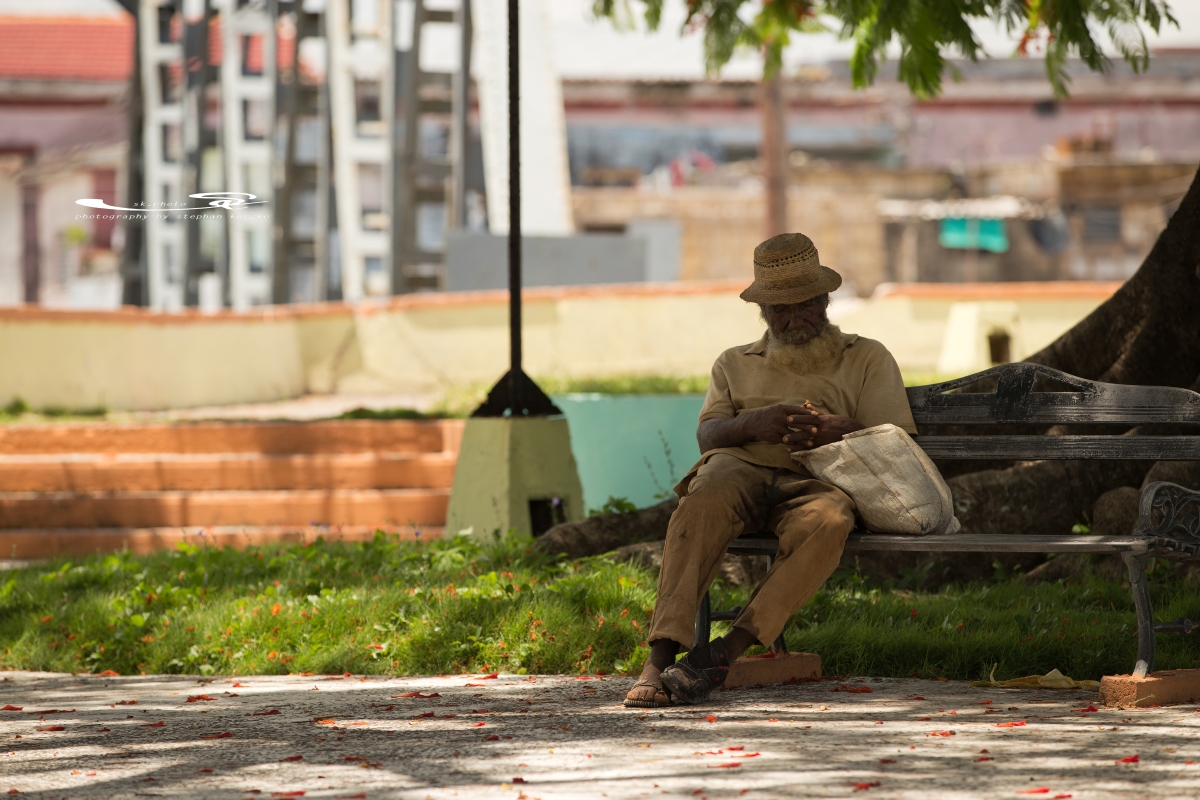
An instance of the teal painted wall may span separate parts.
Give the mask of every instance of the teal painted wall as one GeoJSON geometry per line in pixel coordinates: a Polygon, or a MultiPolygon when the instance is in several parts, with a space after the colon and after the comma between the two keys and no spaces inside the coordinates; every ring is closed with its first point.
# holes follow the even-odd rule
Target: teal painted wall
{"type": "Polygon", "coordinates": [[[583,489],[584,505],[589,510],[601,507],[609,497],[624,497],[641,508],[658,502],[654,495],[669,491],[700,457],[695,435],[704,395],[627,395],[571,394],[553,397],[553,401],[564,411],[569,424],[572,448],[583,489]]]}

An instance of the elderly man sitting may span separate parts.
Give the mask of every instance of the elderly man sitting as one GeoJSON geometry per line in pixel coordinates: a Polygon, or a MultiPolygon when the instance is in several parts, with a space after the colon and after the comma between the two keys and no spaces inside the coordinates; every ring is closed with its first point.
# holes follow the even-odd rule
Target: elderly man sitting
{"type": "Polygon", "coordinates": [[[838,441],[847,433],[887,423],[916,433],[897,362],[881,343],[841,331],[827,320],[828,295],[842,284],[840,275],[819,263],[818,252],[809,238],[797,233],[772,237],[754,250],[754,282],[740,297],[759,305],[768,329],[759,341],[725,350],[715,362],[697,433],[702,457],[675,489],[681,500],[669,523],[649,639],[651,652],[640,678],[625,698],[625,706],[644,708],[698,702],[723,683],[730,664],[751,645],[774,642],[790,616],[807,602],[838,565],[847,536],[854,526],[855,504],[844,492],[811,476],[790,454],[838,441]],[[772,530],[780,540],[776,560],[726,635],[676,661],[676,655],[693,643],[695,614],[731,541],[743,533],[772,530]]]}

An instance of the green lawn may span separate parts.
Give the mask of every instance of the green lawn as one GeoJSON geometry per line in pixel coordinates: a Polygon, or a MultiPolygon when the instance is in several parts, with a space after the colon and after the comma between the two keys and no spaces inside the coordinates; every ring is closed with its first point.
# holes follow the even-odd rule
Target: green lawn
{"type": "MultiPolygon", "coordinates": [[[[0,573],[0,669],[247,674],[301,672],[327,673],[430,674],[467,671],[556,672],[635,672],[645,655],[644,635],[655,595],[652,572],[599,557],[569,563],[534,552],[518,540],[485,547],[468,540],[404,543],[378,535],[375,542],[263,548],[240,551],[193,547],[146,556],[109,555],[0,573]]],[[[1135,623],[1127,587],[1098,580],[1068,585],[975,584],[928,593],[898,591],[845,574],[836,576],[793,621],[786,635],[790,648],[821,653],[827,674],[982,678],[997,664],[997,679],[1059,669],[1077,679],[1130,671],[1135,653],[1135,623]]],[[[1163,564],[1150,577],[1160,619],[1197,615],[1197,591],[1163,564]]],[[[1159,668],[1195,667],[1200,661],[1200,639],[1159,637],[1159,668]]],[[[714,598],[723,606],[744,602],[747,592],[717,585],[714,598]]]]}

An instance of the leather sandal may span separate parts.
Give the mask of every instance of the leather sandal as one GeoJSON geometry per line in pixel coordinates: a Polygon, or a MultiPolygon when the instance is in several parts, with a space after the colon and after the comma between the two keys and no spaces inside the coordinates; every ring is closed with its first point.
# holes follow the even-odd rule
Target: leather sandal
{"type": "Polygon", "coordinates": [[[630,692],[640,687],[646,687],[653,688],[656,696],[660,691],[668,696],[668,700],[663,702],[653,699],[654,695],[649,699],[632,699],[626,698],[623,703],[624,706],[630,708],[655,708],[668,707],[672,705],[670,698],[671,694],[661,683],[656,683],[650,680],[640,679],[631,688],[630,692]]]}
{"type": "Polygon", "coordinates": [[[664,686],[674,698],[688,704],[694,704],[704,699],[715,689],[724,683],[730,668],[727,650],[723,639],[718,639],[709,643],[709,652],[712,666],[698,666],[693,658],[695,650],[663,671],[661,677],[664,686]]]}

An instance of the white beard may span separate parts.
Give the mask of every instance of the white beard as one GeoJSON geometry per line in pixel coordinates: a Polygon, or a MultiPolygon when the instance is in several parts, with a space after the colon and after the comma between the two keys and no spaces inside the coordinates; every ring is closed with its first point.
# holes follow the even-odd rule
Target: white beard
{"type": "Polygon", "coordinates": [[[827,322],[816,337],[803,344],[790,344],[779,340],[769,328],[767,332],[768,340],[765,354],[768,364],[777,369],[803,374],[819,371],[834,361],[841,353],[844,348],[846,337],[837,326],[827,322]]]}

